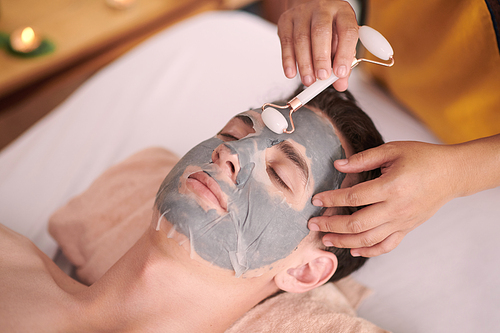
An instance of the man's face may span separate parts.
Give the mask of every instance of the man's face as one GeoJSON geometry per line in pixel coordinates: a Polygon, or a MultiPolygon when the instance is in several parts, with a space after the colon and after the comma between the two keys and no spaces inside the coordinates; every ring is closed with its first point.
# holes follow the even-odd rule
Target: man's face
{"type": "MultiPolygon", "coordinates": [[[[319,215],[321,208],[311,205],[311,197],[318,192],[339,188],[344,176],[334,168],[333,161],[344,157],[344,151],[331,123],[325,118],[305,108],[293,114],[296,130],[291,134],[276,134],[263,125],[260,109],[248,111],[235,116],[216,136],[197,145],[180,160],[163,182],[157,196],[156,206],[161,214],[172,224],[174,229],[188,238],[192,249],[203,259],[219,267],[234,270],[237,276],[247,271],[264,267],[288,256],[308,234],[307,221],[313,216],[319,215]]],[[[282,111],[286,118],[288,112],[282,111]]]]}

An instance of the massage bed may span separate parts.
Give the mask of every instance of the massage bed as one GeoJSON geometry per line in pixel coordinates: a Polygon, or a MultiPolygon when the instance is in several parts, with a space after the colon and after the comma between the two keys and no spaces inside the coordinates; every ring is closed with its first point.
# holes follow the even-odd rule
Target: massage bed
{"type": "MultiPolygon", "coordinates": [[[[51,214],[73,197],[81,193],[105,170],[135,153],[148,147],[165,147],[180,157],[197,143],[213,135],[237,112],[288,97],[300,82],[284,78],[281,67],[280,48],[275,26],[251,14],[235,11],[205,13],[188,19],[157,34],[101,70],[87,81],[70,97],[11,144],[0,152],[0,221],[8,227],[28,237],[47,255],[54,258],[58,252],[58,245],[48,233],[47,224],[51,214]]],[[[407,235],[399,246],[390,253],[370,259],[361,270],[353,274],[354,279],[371,289],[372,293],[359,307],[357,314],[384,329],[395,332],[500,332],[500,257],[496,255],[500,248],[500,187],[467,197],[455,199],[445,205],[428,221],[407,235]]],[[[438,139],[364,75],[361,68],[355,70],[350,80],[350,89],[363,109],[371,116],[386,141],[411,140],[439,143],[438,139]]]]}

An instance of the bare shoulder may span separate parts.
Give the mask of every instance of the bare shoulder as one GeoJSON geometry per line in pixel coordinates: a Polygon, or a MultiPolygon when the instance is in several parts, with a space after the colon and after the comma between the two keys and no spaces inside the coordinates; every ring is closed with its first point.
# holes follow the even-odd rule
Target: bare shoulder
{"type": "Polygon", "coordinates": [[[0,224],[0,296],[0,321],[9,327],[10,331],[16,332],[16,328],[29,328],[47,321],[71,303],[71,293],[78,291],[81,285],[67,276],[42,252],[27,238],[11,230],[0,224]]]}
{"type": "Polygon", "coordinates": [[[38,275],[36,279],[47,279],[53,282],[63,290],[71,293],[77,292],[86,287],[68,276],[58,268],[56,264],[39,249],[26,237],[15,232],[1,224],[0,225],[0,279],[5,281],[11,278],[22,281],[26,276],[38,275]]]}
{"type": "Polygon", "coordinates": [[[15,232],[0,224],[0,256],[2,259],[0,262],[0,274],[4,275],[9,268],[20,268],[28,266],[32,263],[39,262],[41,259],[37,252],[34,244],[27,238],[15,232]]]}

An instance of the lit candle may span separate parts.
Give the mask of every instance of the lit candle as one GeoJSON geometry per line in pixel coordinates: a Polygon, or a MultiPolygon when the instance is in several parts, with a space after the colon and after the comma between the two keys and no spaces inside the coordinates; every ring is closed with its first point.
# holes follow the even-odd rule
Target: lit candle
{"type": "Polygon", "coordinates": [[[39,47],[41,43],[41,39],[39,35],[35,33],[32,27],[26,27],[21,29],[15,30],[10,36],[10,42],[12,49],[18,52],[24,53],[28,53],[34,51],[39,47]]]}

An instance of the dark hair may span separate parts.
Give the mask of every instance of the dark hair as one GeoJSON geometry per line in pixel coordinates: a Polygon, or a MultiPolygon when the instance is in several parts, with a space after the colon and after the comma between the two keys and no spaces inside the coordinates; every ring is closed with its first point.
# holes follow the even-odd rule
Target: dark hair
{"type": "MultiPolygon", "coordinates": [[[[306,105],[318,108],[327,116],[328,116],[337,129],[342,133],[352,149],[354,154],[362,151],[382,145],[384,142],[382,137],[371,119],[357,104],[351,93],[347,91],[343,92],[338,92],[331,85],[306,105]]],[[[327,247],[325,250],[332,252],[338,257],[338,268],[330,280],[332,282],[347,276],[358,269],[366,262],[368,258],[351,256],[350,249],[346,249],[333,247],[327,247]]],[[[360,182],[367,181],[378,177],[382,174],[379,168],[374,170],[362,172],[359,176],[360,182]]],[[[361,207],[344,209],[344,214],[351,214],[361,207]]],[[[293,97],[302,91],[305,87],[299,87],[293,97]]]]}

